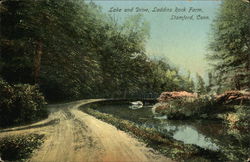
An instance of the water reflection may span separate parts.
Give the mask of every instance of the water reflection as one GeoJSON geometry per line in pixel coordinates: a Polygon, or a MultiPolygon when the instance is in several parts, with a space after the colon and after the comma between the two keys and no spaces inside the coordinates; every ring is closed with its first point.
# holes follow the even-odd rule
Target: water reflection
{"type": "Polygon", "coordinates": [[[166,120],[168,116],[160,116],[152,113],[151,108],[152,110],[152,106],[142,106],[141,104],[139,108],[138,105],[131,105],[123,104],[121,105],[118,104],[114,105],[96,105],[92,107],[97,110],[106,113],[112,114],[123,119],[129,120],[134,122],[144,127],[150,128],[154,128],[158,131],[164,134],[171,135],[174,139],[182,141],[186,144],[194,144],[204,148],[214,150],[218,150],[219,148],[212,140],[209,136],[208,134],[212,133],[212,132],[205,134],[200,130],[198,129],[200,128],[207,125],[212,126],[211,124],[217,124],[215,123],[190,123],[179,121],[170,121],[166,120]]]}
{"type": "Polygon", "coordinates": [[[157,119],[164,120],[162,119],[167,119],[167,116],[165,115],[161,116],[155,115],[154,118],[157,119]]]}
{"type": "MultiPolygon", "coordinates": [[[[180,140],[187,144],[195,144],[204,148],[210,149],[213,150],[218,150],[219,148],[216,144],[211,142],[211,139],[207,137],[202,134],[198,133],[197,130],[189,126],[179,126],[179,130],[175,133],[173,137],[178,140],[180,140]]],[[[167,129],[169,129],[168,127],[167,129]]]]}
{"type": "Polygon", "coordinates": [[[147,127],[154,128],[158,130],[159,132],[170,135],[175,139],[181,141],[182,141],[186,144],[194,144],[207,149],[214,150],[218,150],[219,148],[216,144],[212,142],[211,138],[201,133],[190,123],[191,124],[186,124],[183,122],[176,122],[172,121],[172,122],[165,120],[163,120],[167,118],[164,115],[161,119],[161,117],[156,117],[162,121],[158,122],[147,122],[142,125],[142,126],[147,127]]]}
{"type": "Polygon", "coordinates": [[[137,109],[143,108],[143,105],[130,105],[129,108],[134,110],[137,109]]]}

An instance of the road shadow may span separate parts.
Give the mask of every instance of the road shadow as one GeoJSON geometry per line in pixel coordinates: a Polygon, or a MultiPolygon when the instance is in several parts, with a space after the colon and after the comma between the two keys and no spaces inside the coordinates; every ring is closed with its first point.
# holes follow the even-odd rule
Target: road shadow
{"type": "Polygon", "coordinates": [[[0,133],[7,132],[18,131],[27,129],[38,128],[45,127],[50,125],[54,125],[58,123],[59,123],[60,120],[58,119],[53,119],[55,120],[48,121],[48,122],[36,125],[33,125],[20,128],[12,129],[10,129],[0,130],[0,133]]]}

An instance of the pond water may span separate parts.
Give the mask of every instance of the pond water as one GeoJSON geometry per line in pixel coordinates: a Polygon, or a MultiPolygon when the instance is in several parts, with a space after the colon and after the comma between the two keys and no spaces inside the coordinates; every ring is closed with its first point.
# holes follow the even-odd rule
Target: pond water
{"type": "Polygon", "coordinates": [[[130,104],[114,103],[112,104],[92,104],[92,108],[101,112],[111,114],[122,119],[128,120],[132,121],[141,126],[149,128],[154,128],[158,131],[164,134],[172,136],[176,140],[182,141],[186,144],[194,144],[207,149],[214,150],[218,150],[219,146],[213,140],[218,140],[225,130],[221,124],[217,122],[213,122],[209,121],[210,122],[198,121],[194,122],[180,121],[170,121],[166,119],[166,116],[160,116],[156,114],[153,114],[152,109],[152,105],[140,106],[137,109],[136,106],[131,106],[130,104]],[[214,138],[216,134],[216,139],[214,138]]]}

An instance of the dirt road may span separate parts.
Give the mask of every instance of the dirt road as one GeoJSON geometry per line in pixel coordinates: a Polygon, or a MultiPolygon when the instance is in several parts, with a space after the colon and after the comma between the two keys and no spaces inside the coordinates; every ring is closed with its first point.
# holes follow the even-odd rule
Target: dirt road
{"type": "Polygon", "coordinates": [[[155,153],[153,149],[148,148],[142,143],[125,132],[118,130],[113,126],[99,120],[79,110],[78,107],[86,103],[96,101],[94,100],[84,100],[77,102],[50,106],[51,114],[46,120],[30,125],[0,131],[0,136],[4,136],[14,134],[36,133],[45,134],[45,141],[41,148],[35,151],[29,161],[34,162],[101,162],[105,161],[110,162],[152,162],[165,161],[163,162],[172,161],[163,156],[155,153]]]}

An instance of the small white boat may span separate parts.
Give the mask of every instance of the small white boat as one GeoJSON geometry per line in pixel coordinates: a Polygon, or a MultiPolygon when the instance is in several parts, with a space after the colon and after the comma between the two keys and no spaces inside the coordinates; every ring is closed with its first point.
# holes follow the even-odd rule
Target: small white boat
{"type": "Polygon", "coordinates": [[[129,106],[129,108],[135,110],[135,109],[139,109],[143,107],[143,102],[141,101],[133,101],[135,102],[130,102],[132,105],[129,106]]]}
{"type": "Polygon", "coordinates": [[[143,102],[141,101],[135,101],[130,103],[133,105],[142,105],[143,107],[143,102]]]}

